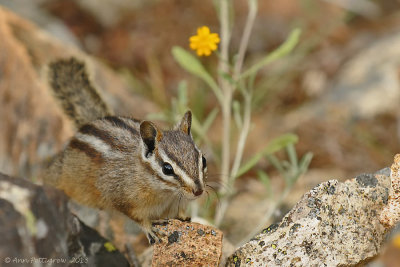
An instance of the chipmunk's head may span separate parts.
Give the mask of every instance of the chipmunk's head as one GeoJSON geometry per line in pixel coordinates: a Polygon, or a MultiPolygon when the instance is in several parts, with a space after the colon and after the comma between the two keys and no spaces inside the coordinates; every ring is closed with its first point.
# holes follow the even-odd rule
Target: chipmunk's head
{"type": "Polygon", "coordinates": [[[173,130],[165,131],[158,130],[156,126],[148,121],[143,121],[140,126],[140,132],[142,143],[142,160],[147,163],[154,177],[160,184],[162,189],[171,190],[178,193],[187,199],[194,199],[202,195],[205,186],[204,181],[207,174],[207,164],[205,158],[194,142],[191,133],[191,128],[192,116],[190,111],[187,111],[180,122],[175,126],[173,130]]]}

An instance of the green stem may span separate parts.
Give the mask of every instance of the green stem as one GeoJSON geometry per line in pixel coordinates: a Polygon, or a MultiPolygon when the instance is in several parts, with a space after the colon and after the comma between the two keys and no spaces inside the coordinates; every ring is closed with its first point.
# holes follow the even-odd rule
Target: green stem
{"type": "MultiPolygon", "coordinates": [[[[224,97],[221,109],[222,111],[222,152],[221,175],[221,183],[226,186],[221,186],[220,193],[223,199],[226,194],[229,185],[230,153],[230,143],[231,121],[231,113],[232,93],[233,89],[227,80],[220,76],[219,77],[219,84],[222,90],[224,97]]],[[[218,71],[220,73],[229,73],[229,59],[228,57],[230,37],[229,22],[229,8],[230,0],[220,0],[220,14],[221,36],[221,44],[220,48],[221,54],[219,62],[218,71]]],[[[228,205],[226,203],[217,210],[215,217],[215,223],[218,227],[222,220],[226,208],[221,208],[228,205]]]]}

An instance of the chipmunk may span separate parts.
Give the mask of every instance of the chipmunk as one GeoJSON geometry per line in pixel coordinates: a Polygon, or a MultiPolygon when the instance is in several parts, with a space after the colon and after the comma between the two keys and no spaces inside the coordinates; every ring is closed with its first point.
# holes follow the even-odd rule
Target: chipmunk
{"type": "Polygon", "coordinates": [[[79,130],[70,140],[64,151],[55,158],[46,171],[44,180],[62,190],[71,198],[83,204],[102,209],[115,209],[126,215],[140,225],[146,234],[151,244],[160,241],[154,225],[165,222],[164,219],[173,218],[185,220],[184,213],[188,201],[196,199],[203,194],[207,172],[206,159],[194,143],[191,133],[192,112],[187,111],[180,122],[171,130],[161,130],[151,122],[126,117],[114,116],[90,81],[84,63],[73,58],[66,60],[60,60],[49,64],[48,73],[50,86],[68,116],[72,119],[79,130]]]}

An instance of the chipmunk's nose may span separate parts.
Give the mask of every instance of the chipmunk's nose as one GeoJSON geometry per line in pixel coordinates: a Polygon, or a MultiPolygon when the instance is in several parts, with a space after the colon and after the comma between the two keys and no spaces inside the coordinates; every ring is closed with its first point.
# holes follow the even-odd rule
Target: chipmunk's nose
{"type": "Polygon", "coordinates": [[[198,190],[193,190],[193,194],[196,196],[200,196],[203,192],[203,189],[196,189],[198,190]]]}

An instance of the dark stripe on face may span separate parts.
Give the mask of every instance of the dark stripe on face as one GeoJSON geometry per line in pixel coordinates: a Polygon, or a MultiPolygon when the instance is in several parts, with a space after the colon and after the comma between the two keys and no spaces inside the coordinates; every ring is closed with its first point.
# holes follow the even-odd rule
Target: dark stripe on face
{"type": "Polygon", "coordinates": [[[169,186],[177,188],[175,187],[179,186],[177,185],[176,184],[169,181],[165,180],[156,173],[152,168],[150,164],[151,163],[141,161],[143,162],[146,169],[149,173],[151,173],[152,176],[157,178],[159,180],[165,184],[169,186]]]}
{"type": "Polygon", "coordinates": [[[114,125],[118,127],[129,131],[131,134],[136,136],[139,135],[138,131],[127,124],[122,120],[117,117],[113,116],[108,116],[104,118],[105,120],[110,122],[114,125]]]}
{"type": "Polygon", "coordinates": [[[184,165],[183,164],[182,160],[179,160],[174,154],[170,153],[168,152],[170,151],[164,151],[168,158],[173,162],[180,168],[186,172],[186,169],[184,165]]]}
{"type": "MultiPolygon", "coordinates": [[[[197,165],[198,167],[199,158],[199,154],[197,150],[195,152],[193,164],[195,165],[190,166],[184,165],[184,160],[187,156],[183,154],[184,155],[179,155],[180,159],[175,155],[166,150],[164,150],[164,151],[168,158],[172,161],[188,175],[191,176],[195,176],[197,180],[199,175],[197,165]]],[[[193,145],[193,150],[195,150],[194,146],[193,145]]]]}
{"type": "Polygon", "coordinates": [[[74,138],[70,141],[69,145],[72,149],[76,149],[82,151],[80,152],[84,152],[87,156],[93,160],[98,162],[102,162],[103,160],[103,158],[100,152],[99,152],[88,144],[79,140],[74,138]]]}
{"type": "MultiPolygon", "coordinates": [[[[158,150],[155,155],[155,159],[160,167],[161,170],[162,168],[164,163],[160,156],[159,157],[158,150]]],[[[182,185],[184,184],[183,180],[178,175],[174,174],[173,175],[174,179],[176,180],[182,185]]],[[[175,170],[174,171],[175,173],[175,170]]]]}
{"type": "Polygon", "coordinates": [[[202,188],[201,183],[199,178],[196,178],[194,181],[194,182],[197,187],[198,188],[202,188]]]}
{"type": "Polygon", "coordinates": [[[129,149],[125,146],[117,143],[118,141],[107,132],[96,127],[90,124],[85,124],[79,131],[80,133],[94,136],[100,139],[112,147],[121,151],[126,151],[129,149]]]}

